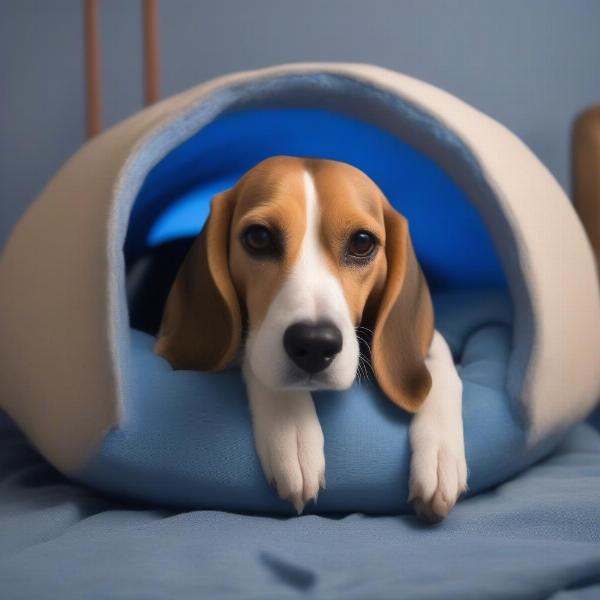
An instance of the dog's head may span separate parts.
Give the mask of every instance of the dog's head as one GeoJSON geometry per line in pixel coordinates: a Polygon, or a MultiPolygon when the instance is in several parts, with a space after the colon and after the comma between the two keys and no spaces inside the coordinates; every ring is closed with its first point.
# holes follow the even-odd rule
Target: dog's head
{"type": "Polygon", "coordinates": [[[344,389],[351,385],[357,373],[360,353],[356,329],[362,324],[372,331],[371,352],[373,371],[381,388],[391,400],[411,413],[419,408],[432,383],[424,361],[433,333],[433,314],[429,292],[413,251],[406,219],[394,210],[375,183],[359,170],[341,162],[283,157],[268,158],[246,174],[234,188],[215,197],[208,222],[184,260],[168,298],[156,351],[177,368],[220,371],[234,359],[245,337],[245,359],[256,378],[272,389],[344,389]]]}

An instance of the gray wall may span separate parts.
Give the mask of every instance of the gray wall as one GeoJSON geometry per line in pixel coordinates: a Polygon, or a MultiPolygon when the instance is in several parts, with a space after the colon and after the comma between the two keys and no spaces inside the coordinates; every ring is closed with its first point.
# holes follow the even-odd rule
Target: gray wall
{"type": "MultiPolygon", "coordinates": [[[[582,107],[600,100],[600,0],[225,0],[162,0],[160,6],[163,95],[168,95],[222,73],[292,61],[321,60],[369,62],[399,70],[447,89],[507,125],[526,141],[564,185],[568,186],[568,138],[571,119],[582,107]]],[[[84,140],[82,0],[0,0],[0,244],[5,238],[17,219],[59,166],[84,140]]],[[[102,0],[104,111],[105,124],[113,124],[142,106],[139,1],[102,0]]]]}

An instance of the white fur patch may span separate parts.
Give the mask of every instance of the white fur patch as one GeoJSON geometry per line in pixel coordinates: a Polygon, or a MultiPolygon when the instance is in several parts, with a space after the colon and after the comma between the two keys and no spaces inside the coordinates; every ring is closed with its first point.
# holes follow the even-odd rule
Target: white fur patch
{"type": "Polygon", "coordinates": [[[251,369],[244,365],[244,373],[252,416],[256,450],[267,481],[275,486],[280,497],[290,501],[294,506],[297,512],[301,513],[306,503],[317,498],[319,489],[325,486],[325,464],[323,435],[310,392],[304,390],[276,391],[266,387],[255,376],[251,369]]]}
{"type": "Polygon", "coordinates": [[[265,385],[274,389],[344,389],[350,386],[354,380],[358,366],[359,348],[345,295],[339,281],[328,268],[319,241],[320,213],[317,193],[312,176],[306,171],[303,176],[305,202],[306,228],[298,258],[290,274],[271,304],[262,323],[258,329],[249,333],[246,349],[247,358],[255,375],[265,385]],[[303,384],[289,383],[289,374],[294,368],[284,349],[283,336],[286,329],[293,323],[330,321],[340,329],[343,339],[342,350],[334,359],[329,367],[303,384]]]}
{"type": "Polygon", "coordinates": [[[452,356],[446,342],[440,333],[435,331],[430,350],[426,359],[426,364],[432,378],[432,388],[425,402],[419,411],[413,418],[410,429],[410,439],[412,451],[409,499],[413,501],[419,515],[431,521],[435,521],[445,517],[452,508],[460,495],[467,487],[467,468],[464,445],[462,411],[462,383],[455,367],[452,356]]]}
{"type": "Polygon", "coordinates": [[[256,448],[265,476],[275,485],[280,496],[291,501],[298,512],[302,511],[305,503],[316,498],[325,481],[325,465],[323,436],[310,391],[314,389],[341,389],[349,387],[354,380],[358,364],[359,349],[349,309],[340,283],[327,268],[319,242],[320,214],[316,188],[310,174],[304,173],[306,227],[299,256],[287,280],[271,304],[259,329],[249,332],[243,366],[253,424],[256,448]],[[341,330],[343,338],[342,351],[336,356],[329,367],[305,384],[289,383],[289,373],[294,368],[283,347],[283,336],[289,326],[302,321],[315,322],[329,320],[341,330]]]}

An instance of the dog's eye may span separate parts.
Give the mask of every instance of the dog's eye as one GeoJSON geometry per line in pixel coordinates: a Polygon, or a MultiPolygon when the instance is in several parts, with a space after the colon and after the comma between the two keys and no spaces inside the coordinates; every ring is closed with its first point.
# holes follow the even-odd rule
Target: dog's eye
{"type": "Polygon", "coordinates": [[[377,240],[372,234],[364,230],[359,230],[350,237],[347,248],[347,254],[351,257],[362,259],[368,258],[372,256],[377,246],[377,240]]]}
{"type": "Polygon", "coordinates": [[[252,254],[261,255],[273,255],[278,254],[279,248],[276,238],[268,228],[262,225],[251,225],[242,233],[242,241],[247,250],[252,254]]]}

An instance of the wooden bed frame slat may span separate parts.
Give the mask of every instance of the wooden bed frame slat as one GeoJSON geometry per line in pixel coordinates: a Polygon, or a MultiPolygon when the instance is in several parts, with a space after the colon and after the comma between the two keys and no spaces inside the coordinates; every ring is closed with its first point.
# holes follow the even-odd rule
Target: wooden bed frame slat
{"type": "Polygon", "coordinates": [[[87,120],[87,134],[89,139],[100,132],[102,127],[101,108],[101,55],[99,29],[98,6],[97,0],[85,0],[84,13],[85,53],[87,120]]]}
{"type": "Polygon", "coordinates": [[[585,227],[595,253],[598,268],[600,269],[600,105],[595,105],[580,113],[574,124],[572,134],[572,192],[576,209],[585,227]]]}
{"type": "MultiPolygon", "coordinates": [[[[84,0],[85,71],[86,93],[87,137],[91,138],[100,133],[102,126],[102,101],[100,29],[99,25],[99,0],[84,0]]],[[[158,101],[160,94],[160,70],[158,28],[158,0],[143,0],[142,6],[144,61],[144,95],[146,106],[158,101]]]]}
{"type": "Polygon", "coordinates": [[[144,63],[145,85],[145,101],[148,106],[159,99],[160,92],[159,65],[160,67],[159,54],[158,29],[158,11],[157,0],[144,0],[143,5],[143,24],[144,46],[144,63]]]}

